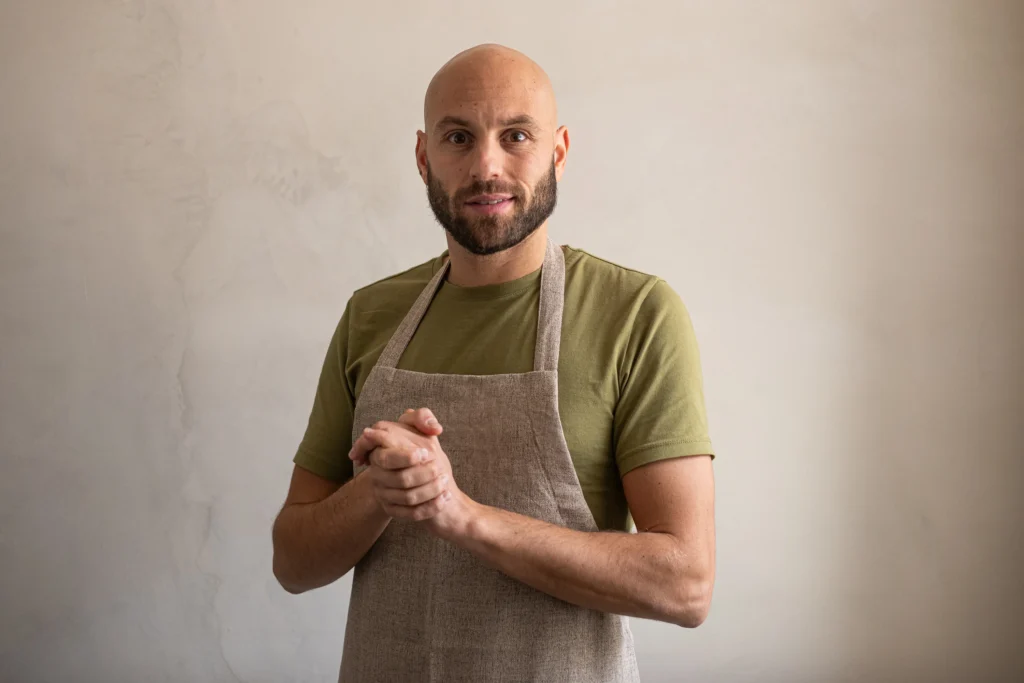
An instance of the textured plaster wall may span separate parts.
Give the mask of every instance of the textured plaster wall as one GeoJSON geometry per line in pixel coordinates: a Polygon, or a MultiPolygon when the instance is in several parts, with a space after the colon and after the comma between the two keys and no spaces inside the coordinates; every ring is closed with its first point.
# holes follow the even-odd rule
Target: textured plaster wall
{"type": "Polygon", "coordinates": [[[1022,580],[1024,197],[1024,12],[1020,3],[971,1],[595,2],[462,3],[197,0],[7,0],[0,5],[0,675],[4,681],[327,681],[337,674],[349,581],[294,598],[271,577],[269,526],[281,503],[327,341],[351,290],[426,259],[444,249],[443,235],[431,220],[412,155],[423,90],[433,71],[457,50],[495,40],[526,51],[550,71],[573,142],[552,230],[554,238],[668,279],[691,309],[702,347],[718,481],[719,576],[712,616],[697,632],[633,621],[645,681],[1019,681],[1022,580]]]}

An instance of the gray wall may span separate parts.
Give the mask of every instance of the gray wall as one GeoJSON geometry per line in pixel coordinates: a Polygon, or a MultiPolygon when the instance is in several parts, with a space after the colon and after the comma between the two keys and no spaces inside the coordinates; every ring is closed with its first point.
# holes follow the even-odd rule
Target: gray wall
{"type": "Polygon", "coordinates": [[[351,290],[440,253],[444,236],[432,221],[412,159],[423,89],[436,67],[463,47],[493,39],[526,51],[550,71],[573,142],[552,237],[668,279],[691,309],[702,347],[712,434],[717,446],[719,573],[711,618],[696,632],[633,621],[645,681],[989,681],[1021,673],[1022,564],[1024,201],[1024,12],[1021,3],[968,1],[602,2],[244,2],[240,0],[7,0],[0,11],[0,421],[3,475],[0,481],[0,678],[6,681],[327,681],[337,675],[349,582],[295,598],[280,589],[271,575],[269,526],[281,503],[326,344],[351,290]]]}

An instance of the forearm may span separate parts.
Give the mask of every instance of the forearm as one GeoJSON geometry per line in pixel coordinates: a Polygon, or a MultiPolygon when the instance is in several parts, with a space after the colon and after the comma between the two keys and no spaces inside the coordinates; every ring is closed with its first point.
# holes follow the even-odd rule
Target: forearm
{"type": "Polygon", "coordinates": [[[321,502],[288,504],[279,514],[273,528],[273,572],[283,587],[291,593],[300,593],[330,584],[348,572],[362,558],[383,532],[390,519],[375,500],[369,477],[358,475],[321,502]]]}
{"type": "Polygon", "coordinates": [[[697,553],[687,553],[679,539],[666,533],[579,532],[502,510],[481,505],[464,532],[451,540],[472,553],[488,565],[543,592],[571,603],[596,610],[668,622],[689,627],[700,625],[706,615],[710,599],[714,558],[696,558],[697,553]]]}

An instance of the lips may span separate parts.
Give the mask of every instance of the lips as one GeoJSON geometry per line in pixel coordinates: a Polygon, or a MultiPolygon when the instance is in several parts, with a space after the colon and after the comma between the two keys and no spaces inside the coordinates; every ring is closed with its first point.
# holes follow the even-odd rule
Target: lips
{"type": "Polygon", "coordinates": [[[489,217],[496,216],[507,215],[515,210],[514,205],[516,199],[513,195],[505,194],[485,194],[471,197],[464,205],[466,211],[475,216],[485,216],[489,217]]]}
{"type": "Polygon", "coordinates": [[[480,195],[473,197],[466,201],[467,204],[482,206],[492,206],[511,201],[514,199],[514,196],[505,194],[489,194],[487,195],[480,195]]]}

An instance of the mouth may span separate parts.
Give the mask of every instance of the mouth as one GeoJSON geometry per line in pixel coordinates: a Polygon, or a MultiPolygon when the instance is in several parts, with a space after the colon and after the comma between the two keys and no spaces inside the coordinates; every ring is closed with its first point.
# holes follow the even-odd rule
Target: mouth
{"type": "Polygon", "coordinates": [[[475,196],[466,201],[465,204],[471,212],[487,215],[502,213],[508,210],[510,210],[515,201],[515,196],[504,194],[489,194],[475,196]]]}

